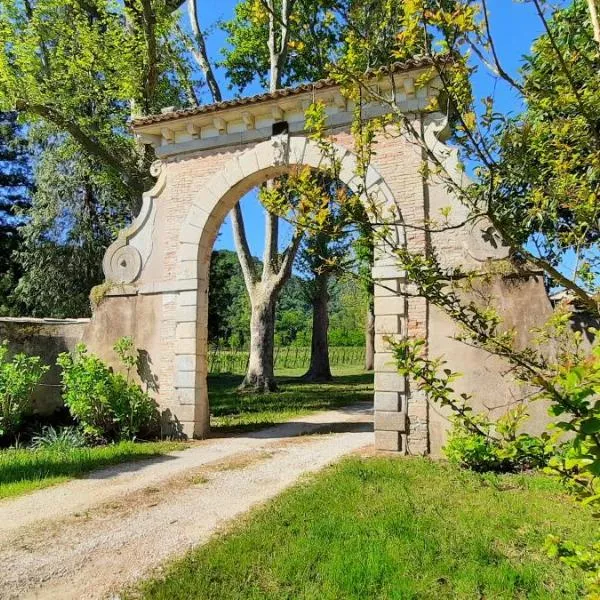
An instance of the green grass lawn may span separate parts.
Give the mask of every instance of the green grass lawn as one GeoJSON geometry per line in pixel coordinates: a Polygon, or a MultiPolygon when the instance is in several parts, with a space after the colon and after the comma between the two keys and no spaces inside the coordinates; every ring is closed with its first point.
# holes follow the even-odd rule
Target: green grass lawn
{"type": "MultiPolygon", "coordinates": [[[[242,375],[221,375],[209,377],[209,389],[211,412],[211,425],[217,431],[244,431],[282,422],[313,411],[330,409],[361,400],[369,400],[372,396],[372,374],[361,371],[360,367],[341,367],[334,370],[334,382],[323,384],[307,384],[298,379],[303,370],[282,370],[278,372],[279,392],[263,395],[238,392],[237,388],[242,380],[242,375]]],[[[19,495],[56,484],[85,474],[95,469],[128,461],[140,460],[184,448],[186,444],[174,442],[154,442],[142,443],[124,442],[119,444],[88,448],[72,448],[67,451],[15,449],[0,450],[0,499],[19,495]]]]}
{"type": "Polygon", "coordinates": [[[373,374],[365,371],[358,367],[339,367],[333,369],[334,381],[327,383],[314,384],[303,382],[299,378],[305,370],[280,370],[276,373],[279,391],[265,395],[241,392],[237,389],[243,379],[243,375],[213,375],[208,377],[209,398],[211,417],[211,428],[218,432],[241,431],[250,430],[290,420],[295,417],[315,411],[332,409],[359,401],[372,400],[373,374]]]}
{"type": "Polygon", "coordinates": [[[289,490],[169,568],[163,578],[148,581],[127,597],[150,600],[303,599],[325,600],[492,599],[535,599],[582,598],[577,572],[546,556],[542,548],[546,534],[552,533],[582,542],[591,541],[598,528],[590,513],[561,492],[557,483],[542,475],[485,476],[458,471],[445,464],[420,459],[370,458],[352,457],[289,490]]]}
{"type": "Polygon", "coordinates": [[[87,448],[73,448],[63,451],[48,449],[31,450],[27,449],[10,449],[0,450],[0,499],[19,495],[54,485],[84,474],[96,469],[128,461],[142,460],[185,448],[187,444],[179,442],[150,442],[144,443],[122,442],[117,444],[87,448]]]}

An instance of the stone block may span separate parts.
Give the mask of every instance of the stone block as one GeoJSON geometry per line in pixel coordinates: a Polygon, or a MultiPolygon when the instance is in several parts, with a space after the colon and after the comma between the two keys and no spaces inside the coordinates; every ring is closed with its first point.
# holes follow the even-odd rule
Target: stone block
{"type": "Polygon", "coordinates": [[[253,149],[245,152],[241,154],[238,160],[239,165],[245,177],[249,177],[255,174],[258,169],[259,169],[256,154],[253,149]]]}
{"type": "Polygon", "coordinates": [[[380,249],[381,250],[377,251],[373,262],[373,267],[387,267],[391,266],[393,267],[397,266],[398,261],[397,257],[390,253],[380,249]]]}
{"type": "Polygon", "coordinates": [[[199,228],[192,225],[186,222],[182,226],[179,240],[182,243],[189,244],[198,245],[201,235],[201,231],[199,228]]]}
{"type": "Polygon", "coordinates": [[[192,205],[189,210],[186,221],[187,222],[192,225],[199,228],[203,228],[205,225],[209,217],[209,215],[204,208],[192,205]]]}
{"type": "Polygon", "coordinates": [[[375,334],[375,349],[377,353],[390,353],[390,344],[388,340],[394,341],[395,340],[399,340],[402,338],[402,334],[391,335],[389,334],[375,334]]]}
{"type": "Polygon", "coordinates": [[[375,321],[375,330],[376,334],[395,334],[402,333],[401,320],[400,316],[395,314],[393,315],[387,315],[381,316],[376,314],[375,321]]]}
{"type": "Polygon", "coordinates": [[[175,378],[174,383],[177,388],[191,388],[195,387],[197,380],[197,375],[195,371],[187,371],[177,370],[175,374],[175,378]]]}
{"type": "Polygon", "coordinates": [[[177,388],[175,394],[175,398],[178,405],[194,405],[196,402],[196,388],[192,387],[188,388],[177,388]]]}
{"type": "Polygon", "coordinates": [[[197,361],[198,363],[198,357],[194,354],[177,354],[175,360],[176,366],[179,371],[196,371],[197,361]]]}
{"type": "Polygon", "coordinates": [[[195,337],[192,337],[184,339],[177,339],[175,346],[175,354],[195,354],[197,347],[197,341],[195,337]]]}
{"type": "Polygon", "coordinates": [[[198,246],[194,244],[183,243],[179,245],[178,252],[178,257],[179,261],[190,260],[198,260],[198,246]]]}
{"type": "Polygon", "coordinates": [[[381,431],[375,430],[375,446],[377,450],[398,452],[402,451],[401,434],[395,431],[381,431]]]}
{"type": "Polygon", "coordinates": [[[176,338],[179,340],[189,338],[196,338],[196,322],[178,322],[176,326],[176,338]]]}
{"type": "Polygon", "coordinates": [[[183,291],[178,294],[177,299],[178,307],[197,306],[197,291],[183,291]]]}
{"type": "Polygon", "coordinates": [[[396,278],[394,279],[380,279],[375,282],[374,289],[374,295],[377,299],[377,297],[383,297],[392,296],[396,297],[401,291],[401,280],[396,278]]]}
{"type": "Polygon", "coordinates": [[[393,315],[404,315],[406,312],[406,301],[405,297],[400,295],[394,296],[376,296],[374,299],[374,311],[376,316],[393,315]]]}
{"type": "Polygon", "coordinates": [[[403,400],[404,394],[401,392],[395,392],[379,391],[374,393],[374,405],[375,411],[398,411],[402,409],[403,400]]]}
{"type": "Polygon", "coordinates": [[[184,306],[177,308],[177,319],[180,321],[194,321],[197,317],[198,308],[195,306],[184,306]]]}
{"type": "Polygon", "coordinates": [[[375,372],[374,381],[374,388],[376,392],[383,391],[404,391],[405,387],[405,377],[399,373],[375,372]]]}
{"type": "Polygon", "coordinates": [[[289,151],[290,163],[299,165],[303,164],[304,160],[304,154],[307,145],[307,141],[305,137],[290,137],[289,144],[289,151]]]}
{"type": "Polygon", "coordinates": [[[375,410],[375,431],[389,431],[406,432],[406,413],[402,411],[381,411],[375,410]]]}
{"type": "Polygon", "coordinates": [[[237,158],[235,158],[228,163],[227,162],[226,168],[222,171],[228,183],[230,188],[234,187],[236,185],[245,178],[246,175],[241,167],[237,158]]]}
{"type": "Polygon", "coordinates": [[[374,359],[374,370],[377,372],[391,372],[396,373],[398,369],[395,359],[392,353],[388,352],[376,352],[374,359]]]}
{"type": "Polygon", "coordinates": [[[372,275],[375,280],[383,279],[404,278],[406,274],[404,270],[395,265],[379,266],[375,265],[372,270],[372,275]]]}

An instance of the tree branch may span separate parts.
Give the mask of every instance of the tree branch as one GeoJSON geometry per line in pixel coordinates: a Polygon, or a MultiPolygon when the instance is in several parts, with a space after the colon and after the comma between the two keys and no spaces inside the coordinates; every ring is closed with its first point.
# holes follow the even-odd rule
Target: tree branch
{"type": "Polygon", "coordinates": [[[296,228],[291,241],[284,253],[280,269],[277,275],[276,282],[278,286],[283,284],[290,277],[294,260],[298,251],[301,242],[303,237],[303,233],[300,229],[296,228]]]}
{"type": "Polygon", "coordinates": [[[144,181],[140,173],[133,172],[126,167],[126,161],[104,147],[102,143],[86,134],[76,123],[67,119],[50,106],[38,104],[31,104],[23,100],[16,102],[16,110],[23,112],[29,112],[43,118],[69,133],[82,147],[88,154],[97,158],[122,177],[127,187],[134,193],[138,195],[144,192],[144,181]]]}
{"type": "Polygon", "coordinates": [[[257,278],[254,264],[248,243],[240,203],[238,202],[230,213],[231,217],[235,246],[247,289],[250,295],[254,289],[257,278]]]}
{"type": "MultiPolygon", "coordinates": [[[[266,209],[265,216],[265,243],[263,255],[263,279],[276,272],[277,268],[279,228],[279,217],[266,209]]],[[[267,182],[267,186],[272,182],[267,182]]]]}
{"type": "Polygon", "coordinates": [[[222,102],[222,94],[210,62],[208,57],[204,35],[201,29],[196,4],[196,0],[187,0],[188,15],[195,41],[197,45],[197,51],[193,51],[192,53],[204,75],[211,93],[214,102],[222,102]]]}

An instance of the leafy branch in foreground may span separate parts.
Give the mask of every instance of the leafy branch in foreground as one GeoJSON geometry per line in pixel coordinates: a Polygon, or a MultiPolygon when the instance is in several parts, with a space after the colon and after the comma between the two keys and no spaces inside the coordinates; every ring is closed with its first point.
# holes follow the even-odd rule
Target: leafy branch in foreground
{"type": "MultiPolygon", "coordinates": [[[[589,5],[583,0],[575,0],[561,10],[535,0],[532,5],[544,32],[533,44],[531,56],[523,58],[520,72],[514,76],[504,65],[493,36],[486,1],[469,0],[412,0],[408,2],[380,0],[381,9],[394,17],[395,35],[387,56],[374,65],[367,37],[356,30],[349,36],[346,56],[333,67],[344,94],[355,103],[354,136],[358,178],[364,178],[380,138],[402,136],[423,151],[423,175],[427,181],[440,183],[460,202],[464,223],[479,223],[487,236],[507,249],[506,259],[484,263],[471,270],[444,268],[435,255],[435,232],[450,231],[458,225],[443,213],[441,226],[427,216],[424,222],[405,223],[400,214],[384,215],[363,179],[359,192],[367,207],[376,242],[390,247],[407,279],[404,293],[422,297],[441,309],[455,323],[458,340],[506,360],[512,376],[530,399],[547,402],[553,417],[561,419],[548,434],[534,441],[536,457],[550,458],[548,468],[586,503],[600,506],[600,408],[598,379],[600,352],[595,329],[589,329],[586,343],[571,325],[582,310],[589,324],[600,319],[598,288],[600,267],[600,54],[590,21],[589,5]],[[427,110],[446,116],[458,161],[447,161],[416,118],[405,110],[395,93],[383,93],[380,86],[371,85],[368,70],[416,55],[427,56],[431,65],[415,83],[415,87],[438,86],[439,93],[427,110]],[[548,290],[566,292],[566,301],[558,305],[550,320],[527,341],[517,340],[516,332],[504,324],[489,285],[494,279],[528,277],[543,275],[548,290]],[[518,96],[524,110],[514,116],[497,110],[492,97],[476,98],[470,84],[471,75],[484,68],[502,85],[518,96]],[[406,247],[392,235],[399,222],[404,229],[420,228],[427,241],[424,251],[406,247]],[[364,123],[362,107],[374,103],[386,107],[387,116],[364,123]],[[566,450],[553,442],[567,431],[573,440],[566,450]],[[467,164],[474,175],[472,183],[460,176],[467,164]]],[[[425,341],[395,340],[392,345],[402,373],[408,374],[429,399],[453,410],[464,430],[485,440],[506,433],[517,441],[516,428],[522,416],[514,412],[511,423],[489,423],[468,409],[471,398],[454,394],[455,373],[445,370],[442,362],[430,359],[425,341]]],[[[598,548],[580,549],[567,545],[555,545],[555,553],[589,572],[589,597],[600,595],[598,548]]],[[[394,69],[381,70],[375,77],[389,77],[391,90],[396,90],[394,69]]],[[[375,23],[375,32],[386,27],[375,23]]]]}

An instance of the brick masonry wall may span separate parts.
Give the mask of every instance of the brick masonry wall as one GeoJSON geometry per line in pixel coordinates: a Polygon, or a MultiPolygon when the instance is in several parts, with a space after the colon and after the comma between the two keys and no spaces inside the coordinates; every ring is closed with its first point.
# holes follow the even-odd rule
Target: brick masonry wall
{"type": "MultiPolygon", "coordinates": [[[[187,435],[203,436],[208,430],[208,403],[205,379],[207,294],[206,277],[212,243],[226,214],[246,191],[285,169],[277,163],[269,141],[173,156],[164,163],[165,185],[156,200],[151,252],[135,285],[139,288],[150,285],[162,285],[162,300],[160,304],[159,346],[154,353],[159,357],[160,405],[171,412],[187,435]]],[[[390,256],[379,249],[372,274],[383,285],[377,286],[375,303],[376,353],[375,396],[375,442],[379,449],[423,454],[428,450],[426,402],[415,393],[410,394],[406,382],[397,372],[385,340],[387,336],[425,335],[427,326],[427,308],[422,300],[403,296],[404,276],[390,256]]],[[[387,198],[395,223],[391,225],[399,239],[413,249],[425,249],[423,232],[403,227],[403,223],[422,225],[425,217],[425,205],[420,150],[405,138],[380,134],[376,141],[375,156],[366,180],[380,199],[387,198]]],[[[291,138],[293,160],[299,160],[294,152],[301,152],[303,164],[317,166],[323,159],[315,145],[301,136],[291,138]]],[[[333,131],[333,139],[342,152],[353,149],[353,139],[347,127],[333,131]]],[[[350,181],[353,176],[353,157],[344,157],[342,172],[350,181]]]]}

